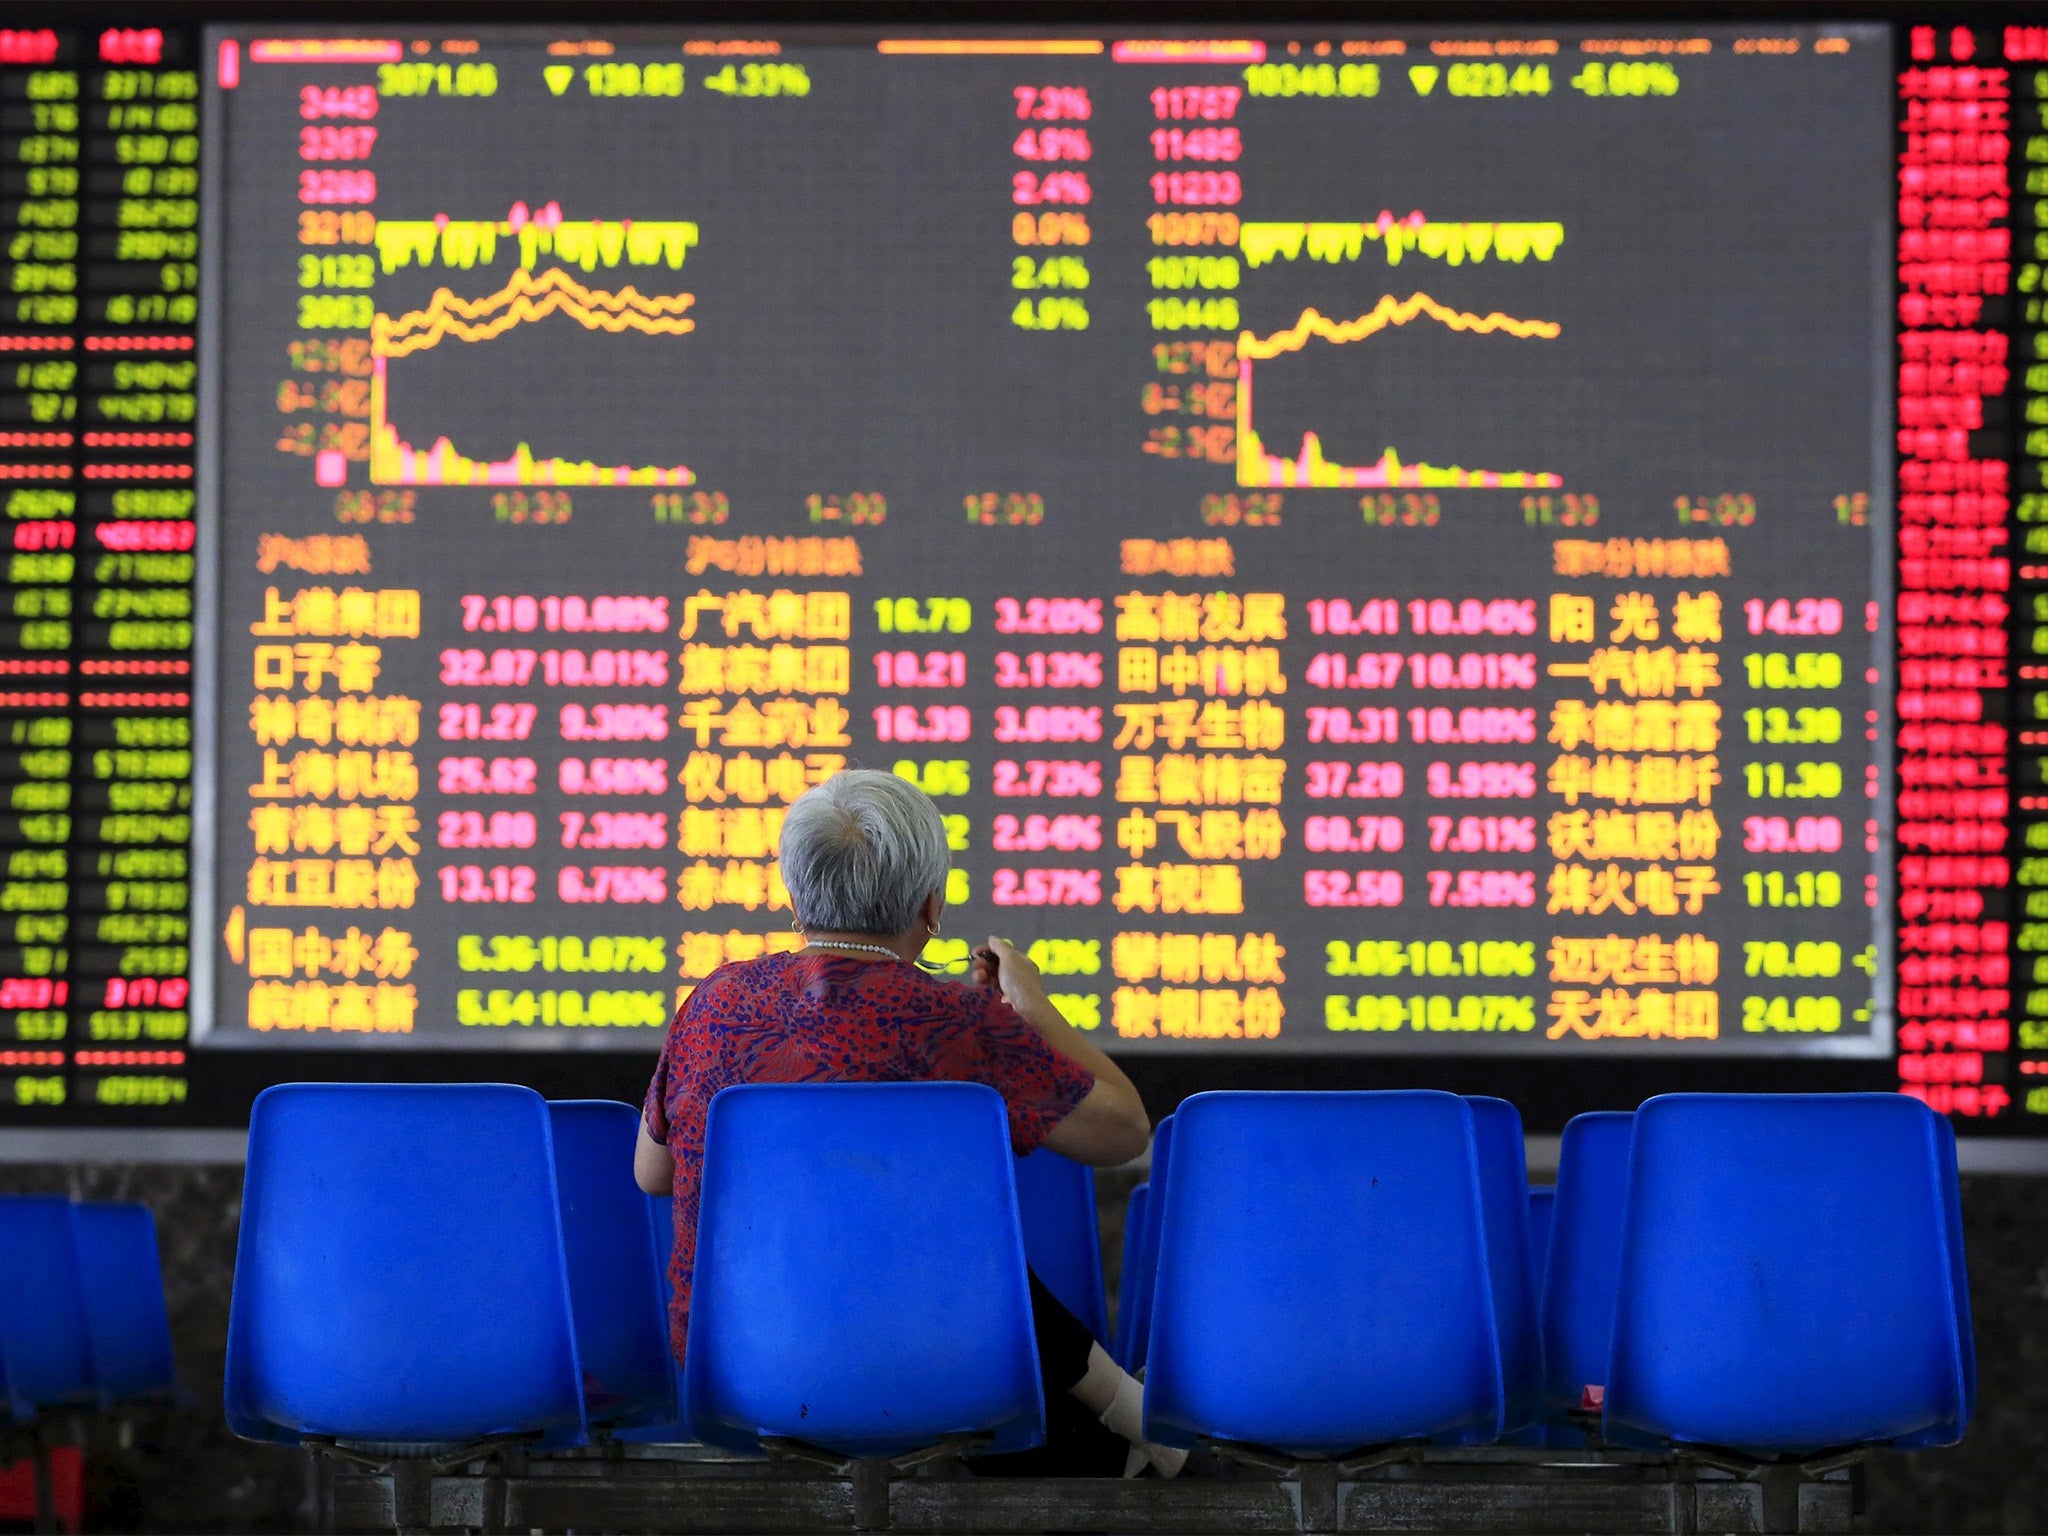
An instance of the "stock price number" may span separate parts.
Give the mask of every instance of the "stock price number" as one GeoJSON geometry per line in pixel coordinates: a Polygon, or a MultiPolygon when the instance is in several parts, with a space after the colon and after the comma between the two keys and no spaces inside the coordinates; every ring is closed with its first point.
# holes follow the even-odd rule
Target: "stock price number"
{"type": "Polygon", "coordinates": [[[1775,744],[1834,744],[1842,739],[1842,719],[1840,710],[1832,707],[1791,709],[1773,707],[1745,709],[1743,716],[1749,742],[1775,744]]]}
{"type": "Polygon", "coordinates": [[[972,625],[972,605],[968,599],[955,597],[896,597],[875,599],[875,610],[878,630],[885,634],[965,634],[972,625]]]}
{"type": "Polygon", "coordinates": [[[1761,872],[1746,872],[1743,877],[1745,895],[1748,905],[1755,907],[1788,908],[1832,908],[1841,905],[1843,890],[1842,876],[1834,871],[1800,871],[1790,874],[1774,870],[1761,872]]]}
{"type": "Polygon", "coordinates": [[[1350,943],[1332,940],[1325,945],[1325,973],[1334,977],[1389,978],[1407,975],[1438,978],[1525,978],[1535,976],[1536,964],[1533,941],[1423,941],[1369,940],[1350,943]]]}
{"type": "Polygon", "coordinates": [[[1743,999],[1743,1030],[1752,1033],[1836,1033],[1842,1022],[1842,1006],[1839,999],[1827,996],[1775,997],[1750,996],[1743,999]]]}
{"type": "Polygon", "coordinates": [[[667,943],[662,937],[635,935],[564,936],[490,935],[464,934],[457,941],[458,968],[464,972],[521,973],[539,970],[551,973],[662,974],[667,968],[667,943]]]}
{"type": "Polygon", "coordinates": [[[457,1022],[464,1027],[556,1027],[661,1028],[668,1022],[667,998],[662,991],[607,990],[588,992],[569,990],[462,989],[457,995],[457,1022]]]}
{"type": "Polygon", "coordinates": [[[1453,997],[1442,995],[1389,995],[1325,996],[1325,1027],[1334,1031],[1386,1032],[1400,1031],[1519,1033],[1532,1031],[1536,1022],[1534,997],[1484,994],[1453,997]]]}
{"type": "Polygon", "coordinates": [[[1833,942],[1744,941],[1744,975],[1775,978],[1830,979],[1839,975],[1842,968],[1842,949],[1840,944],[1833,942]]]}

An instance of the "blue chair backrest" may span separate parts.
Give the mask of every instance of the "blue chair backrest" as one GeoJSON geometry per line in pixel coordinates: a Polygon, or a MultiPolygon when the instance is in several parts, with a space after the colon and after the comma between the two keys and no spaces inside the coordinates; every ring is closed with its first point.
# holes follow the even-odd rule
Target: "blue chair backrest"
{"type": "Polygon", "coordinates": [[[1946,1116],[1936,1115],[1934,1120],[1939,1129],[1940,1182],[1944,1192],[1952,1284],[1957,1306],[1957,1326],[1964,1377],[1964,1422],[1974,1417],[1977,1400],[1977,1364],[1974,1343],[1974,1329],[1964,1239],[1955,1130],[1946,1116]]]}
{"type": "Polygon", "coordinates": [[[648,1199],[634,1181],[633,1162],[640,1118],[634,1107],[614,1101],[559,1101],[549,1105],[560,1211],[587,1415],[592,1426],[625,1428],[671,1422],[676,1414],[666,1317],[657,1283],[654,1227],[648,1199]]]}
{"type": "Polygon", "coordinates": [[[1613,1329],[1614,1301],[1619,1274],[1620,1228],[1628,1181],[1629,1145],[1634,1115],[1626,1112],[1596,1112],[1578,1115],[1566,1124],[1562,1139],[1547,1263],[1541,1294],[1541,1344],[1546,1380],[1546,1405],[1554,1412],[1568,1412],[1595,1401],[1586,1396],[1586,1387],[1604,1388],[1613,1329]]]}
{"type": "Polygon", "coordinates": [[[1505,1406],[1471,1107],[1456,1095],[1432,1092],[1203,1093],[1184,1101],[1176,1115],[1170,1178],[1164,1196],[1146,1395],[1146,1434],[1183,1447],[1204,1438],[1269,1446],[1292,1455],[1326,1456],[1406,1439],[1492,1440],[1501,1433],[1505,1406]]]}
{"type": "Polygon", "coordinates": [[[754,1450],[764,1438],[785,1436],[847,1456],[899,1455],[959,1435],[991,1435],[993,1451],[1026,1450],[1043,1439],[1044,1416],[1006,1113],[1001,1096],[985,1085],[944,1083],[741,1085],[719,1092],[708,1113],[685,1373],[685,1419],[703,1442],[754,1450]]]}
{"type": "Polygon", "coordinates": [[[1141,1255],[1149,1212],[1151,1185],[1147,1183],[1134,1187],[1127,1203],[1122,1241],[1115,1343],[1110,1351],[1120,1365],[1128,1361],[1131,1353],[1131,1335],[1138,1306],[1137,1295],[1140,1286],[1149,1286],[1149,1277],[1143,1274],[1141,1255]]]}
{"type": "Polygon", "coordinates": [[[104,1405],[177,1398],[180,1394],[153,1215],[147,1206],[129,1203],[82,1203],[73,1207],[77,1253],[99,1395],[104,1405]]]}
{"type": "Polygon", "coordinates": [[[669,1277],[669,1264],[674,1242],[673,1197],[669,1195],[645,1196],[654,1234],[656,1289],[661,1310],[664,1350],[670,1371],[676,1414],[666,1422],[620,1430],[614,1438],[631,1443],[676,1444],[694,1443],[695,1437],[683,1421],[680,1410],[683,1402],[682,1367],[670,1348],[669,1313],[673,1292],[669,1277]]]}
{"type": "Polygon", "coordinates": [[[1101,1343],[1109,1340],[1094,1170],[1042,1147],[1015,1162],[1016,1184],[1027,1262],[1042,1283],[1101,1343]]]}
{"type": "Polygon", "coordinates": [[[1170,1115],[1159,1121],[1154,1129],[1149,1183],[1152,1191],[1143,1211],[1143,1227],[1139,1237],[1136,1272],[1123,1291],[1132,1302],[1127,1333],[1123,1332],[1124,1353],[1119,1361],[1127,1371],[1134,1373],[1146,1366],[1160,1241],[1160,1223],[1173,1143],[1174,1117],[1170,1115]]]}
{"type": "Polygon", "coordinates": [[[1522,1120],[1514,1105],[1497,1097],[1467,1097],[1472,1111],[1488,1246],[1490,1279],[1508,1403],[1507,1427],[1516,1428],[1539,1418],[1542,1393],[1541,1364],[1535,1300],[1528,1269],[1527,1169],[1522,1120]]]}
{"type": "Polygon", "coordinates": [[[271,1087],[253,1105],[228,1343],[225,1407],[231,1429],[248,1438],[295,1442],[308,1435],[350,1440],[441,1444],[523,1433],[561,1438],[585,1428],[581,1380],[558,1210],[548,1108],[538,1093],[517,1086],[296,1084],[271,1087]]]}
{"type": "Polygon", "coordinates": [[[1553,1185],[1530,1186],[1527,1199],[1528,1247],[1528,1267],[1532,1298],[1537,1308],[1539,1340],[1543,1282],[1548,1259],[1556,1193],[1553,1185]]]}
{"type": "Polygon", "coordinates": [[[1899,1094],[1671,1095],[1650,1099],[1636,1113],[1606,1411],[1610,1425],[1680,1441],[1792,1454],[1872,1443],[1922,1446],[1956,1441],[1968,1415],[1943,1129],[1926,1106],[1899,1094]]]}
{"type": "Polygon", "coordinates": [[[72,1202],[60,1196],[0,1196],[0,1321],[0,1363],[4,1363],[8,1412],[18,1420],[33,1420],[39,1410],[92,1405],[99,1394],[76,1241],[72,1202]]]}

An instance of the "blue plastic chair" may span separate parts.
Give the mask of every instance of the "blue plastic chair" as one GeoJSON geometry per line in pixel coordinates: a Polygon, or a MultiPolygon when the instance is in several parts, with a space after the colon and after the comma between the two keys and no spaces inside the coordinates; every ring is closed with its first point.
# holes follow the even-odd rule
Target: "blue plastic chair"
{"type": "Polygon", "coordinates": [[[1489,1441],[1501,1434],[1505,1407],[1472,1109],[1455,1094],[1418,1092],[1205,1093],[1186,1100],[1177,1112],[1170,1178],[1164,1197],[1146,1393],[1146,1435],[1165,1444],[1189,1447],[1204,1439],[1253,1444],[1301,1457],[1327,1457],[1404,1440],[1489,1441]]]}
{"type": "Polygon", "coordinates": [[[585,1426],[581,1378],[557,1201],[549,1110],[539,1094],[517,1086],[293,1084],[270,1088],[253,1105],[227,1352],[225,1407],[230,1428],[246,1438],[294,1443],[311,1436],[397,1447],[445,1447],[505,1436],[581,1439],[585,1426]]]}
{"type": "Polygon", "coordinates": [[[183,1395],[176,1367],[153,1216],[147,1206],[129,1203],[92,1203],[73,1206],[74,1233],[99,1400],[104,1407],[149,1401],[176,1401],[183,1395]]]}
{"type": "Polygon", "coordinates": [[[1925,1106],[1899,1094],[1669,1095],[1650,1099],[1636,1113],[1605,1414],[1610,1426],[1678,1441],[1784,1456],[1872,1444],[1918,1447],[1954,1443],[1967,1421],[1969,1395],[1950,1215],[1954,1202],[1941,1125],[1925,1106]]]}
{"type": "Polygon", "coordinates": [[[668,1271],[674,1240],[672,1195],[645,1196],[654,1235],[655,1285],[661,1312],[663,1349],[672,1381],[672,1396],[677,1410],[673,1417],[661,1423],[620,1430],[613,1437],[625,1442],[671,1445],[695,1443],[695,1437],[682,1420],[680,1410],[683,1400],[681,1363],[669,1348],[669,1314],[673,1296],[668,1271]]]}
{"type": "Polygon", "coordinates": [[[1595,1112],[1578,1115],[1566,1124],[1562,1139],[1546,1271],[1541,1293],[1541,1348],[1544,1365],[1546,1408],[1555,1416],[1597,1407],[1606,1382],[1619,1273],[1621,1217],[1628,1184],[1629,1146],[1634,1117],[1629,1112],[1595,1112]]]}
{"type": "Polygon", "coordinates": [[[1109,1340],[1094,1170],[1042,1147],[1015,1162],[1016,1184],[1027,1262],[1042,1283],[1101,1343],[1109,1340]]]}
{"type": "Polygon", "coordinates": [[[996,1091],[976,1083],[744,1084],[720,1092],[709,1107],[684,1382],[684,1418],[702,1442],[753,1451],[773,1437],[795,1440],[847,1457],[899,1456],[960,1436],[987,1437],[992,1453],[1028,1449],[1043,1440],[1044,1415],[1005,1106],[996,1091]]]}
{"type": "Polygon", "coordinates": [[[1528,1267],[1532,1296],[1540,1320],[1543,1282],[1547,1266],[1556,1193],[1554,1185],[1530,1186],[1527,1199],[1528,1267]]]}
{"type": "Polygon", "coordinates": [[[95,1405],[100,1396],[79,1261],[72,1202],[60,1196],[0,1196],[0,1340],[0,1372],[4,1377],[8,1413],[18,1421],[33,1421],[41,1411],[95,1405]]]}
{"type": "Polygon", "coordinates": [[[1541,1413],[1542,1373],[1535,1299],[1528,1268],[1527,1167],[1521,1116],[1513,1104],[1500,1098],[1468,1096],[1473,1118],[1488,1243],[1490,1279],[1507,1396],[1507,1427],[1512,1430],[1535,1421],[1541,1413]]]}
{"type": "Polygon", "coordinates": [[[1961,1342],[1965,1392],[1964,1421],[1974,1418],[1978,1388],[1973,1319],[1964,1238],[1956,1139],[1953,1125],[1946,1116],[1936,1115],[1934,1120],[1939,1129],[1940,1179],[1947,1205],[1946,1222],[1951,1270],[1951,1282],[1956,1301],[1958,1336],[1961,1342]]]}
{"type": "Polygon", "coordinates": [[[1147,1183],[1135,1186],[1127,1202],[1122,1241],[1115,1342],[1111,1347],[1112,1356],[1121,1364],[1128,1360],[1130,1353],[1130,1336],[1137,1307],[1137,1291],[1149,1279],[1143,1274],[1141,1256],[1149,1213],[1151,1186],[1147,1183]]]}
{"type": "Polygon", "coordinates": [[[1153,1133],[1149,1195],[1143,1211],[1135,1271],[1120,1287],[1129,1305],[1124,1317],[1120,1319],[1121,1365],[1133,1374],[1146,1367],[1160,1239],[1160,1223],[1173,1143],[1174,1117],[1169,1115],[1158,1122],[1153,1133]]]}
{"type": "Polygon", "coordinates": [[[634,1182],[633,1161],[640,1117],[633,1107],[612,1100],[559,1101],[549,1104],[558,1194],[587,1416],[590,1426],[618,1429],[672,1422],[676,1414],[666,1317],[657,1282],[655,1234],[648,1198],[634,1182]]]}

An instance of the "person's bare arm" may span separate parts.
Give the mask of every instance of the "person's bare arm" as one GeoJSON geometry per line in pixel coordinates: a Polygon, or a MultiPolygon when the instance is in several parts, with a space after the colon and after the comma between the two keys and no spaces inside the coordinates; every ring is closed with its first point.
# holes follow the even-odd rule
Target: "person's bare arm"
{"type": "Polygon", "coordinates": [[[672,1193],[674,1166],[673,1156],[665,1145],[651,1137],[643,1118],[639,1125],[634,1157],[634,1175],[637,1185],[649,1195],[667,1195],[672,1193]]]}
{"type": "Polygon", "coordinates": [[[977,955],[972,976],[977,985],[998,985],[1011,1006],[1028,1021],[1053,1048],[1094,1075],[1095,1084],[1078,1106],[1051,1128],[1044,1145],[1080,1163],[1099,1166],[1119,1164],[1141,1155],[1149,1141],[1152,1127],[1139,1094],[1115,1062],[1069,1023],[1047,997],[1037,967],[1009,942],[992,936],[987,943],[997,960],[993,967],[977,955]]]}

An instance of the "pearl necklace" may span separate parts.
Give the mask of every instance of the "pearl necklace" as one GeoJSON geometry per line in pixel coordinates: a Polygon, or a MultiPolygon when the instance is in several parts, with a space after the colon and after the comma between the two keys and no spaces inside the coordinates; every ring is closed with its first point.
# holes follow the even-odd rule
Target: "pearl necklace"
{"type": "Polygon", "coordinates": [[[901,956],[894,951],[884,946],[846,941],[807,941],[805,948],[825,948],[866,952],[900,960],[901,956]]]}

